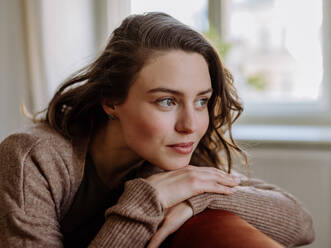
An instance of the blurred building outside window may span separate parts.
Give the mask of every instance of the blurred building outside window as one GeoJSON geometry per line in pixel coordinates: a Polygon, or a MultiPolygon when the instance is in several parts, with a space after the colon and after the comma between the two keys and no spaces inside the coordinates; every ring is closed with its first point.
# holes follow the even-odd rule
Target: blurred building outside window
{"type": "Polygon", "coordinates": [[[286,1],[282,0],[234,0],[226,1],[225,10],[228,14],[227,29],[223,33],[226,39],[232,46],[226,59],[228,65],[237,77],[237,86],[243,99],[248,102],[289,102],[309,102],[318,100],[321,93],[321,87],[323,72],[321,39],[322,11],[322,0],[309,1],[295,0],[286,1]]]}

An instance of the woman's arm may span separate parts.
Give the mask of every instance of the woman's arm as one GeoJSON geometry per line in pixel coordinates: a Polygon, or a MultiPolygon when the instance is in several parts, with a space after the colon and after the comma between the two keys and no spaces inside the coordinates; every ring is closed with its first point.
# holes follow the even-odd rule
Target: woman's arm
{"type": "Polygon", "coordinates": [[[27,134],[17,134],[9,137],[0,144],[0,224],[1,228],[0,237],[0,247],[62,247],[62,236],[58,220],[60,216],[61,209],[65,204],[64,196],[67,196],[66,189],[70,187],[67,172],[60,176],[58,168],[63,166],[63,162],[53,164],[51,160],[54,150],[46,148],[50,144],[46,143],[42,144],[37,138],[27,134]],[[42,153],[42,157],[37,155],[42,153]],[[63,201],[58,201],[61,197],[63,201]]]}
{"type": "Polygon", "coordinates": [[[314,239],[314,233],[311,216],[303,206],[292,195],[273,185],[267,184],[261,180],[253,179],[248,179],[242,175],[242,179],[240,186],[236,186],[237,192],[231,195],[226,195],[210,193],[206,193],[195,196],[187,200],[191,206],[195,215],[207,208],[227,210],[232,212],[238,215],[261,231],[282,244],[286,246],[301,245],[311,243],[314,239]]]}
{"type": "MultiPolygon", "coordinates": [[[[54,140],[41,141],[25,134],[23,135],[15,135],[4,141],[0,146],[0,225],[1,229],[0,236],[0,247],[63,247],[63,237],[60,227],[60,222],[71,203],[74,195],[73,188],[75,188],[73,168],[69,165],[71,160],[75,159],[73,154],[60,154],[53,144],[54,140]]],[[[135,179],[126,183],[124,192],[117,204],[107,211],[105,223],[90,245],[92,247],[144,247],[155,232],[163,217],[163,210],[159,202],[154,188],[142,179],[135,179]]],[[[71,149],[64,144],[58,144],[65,150],[71,149]]]]}
{"type": "Polygon", "coordinates": [[[106,221],[105,223],[95,238],[91,243],[89,247],[145,247],[147,243],[153,236],[164,217],[164,211],[157,197],[156,190],[143,179],[139,178],[125,182],[125,189],[117,204],[106,211],[106,221]]]}
{"type": "MultiPolygon", "coordinates": [[[[68,141],[63,138],[47,132],[41,134],[37,132],[37,136],[26,133],[13,135],[4,141],[0,146],[0,226],[5,227],[3,232],[0,232],[0,247],[23,247],[62,247],[63,236],[61,232],[60,222],[69,209],[80,184],[83,170],[82,162],[78,163],[86,154],[75,147],[68,141]]],[[[124,192],[115,206],[106,211],[106,220],[99,232],[91,243],[91,247],[105,247],[110,245],[120,247],[144,247],[151,238],[164,218],[164,210],[184,201],[192,196],[207,192],[231,194],[231,187],[238,185],[232,177],[212,168],[201,168],[193,166],[189,166],[176,171],[164,172],[153,175],[145,179],[137,179],[127,182],[124,192]]]]}

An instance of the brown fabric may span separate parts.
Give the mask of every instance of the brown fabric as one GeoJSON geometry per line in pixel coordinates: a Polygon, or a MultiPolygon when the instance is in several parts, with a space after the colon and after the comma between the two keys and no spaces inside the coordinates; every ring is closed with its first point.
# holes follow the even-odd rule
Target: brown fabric
{"type": "Polygon", "coordinates": [[[238,216],[230,212],[223,210],[217,210],[207,209],[187,221],[177,232],[170,236],[168,238],[161,246],[161,248],[176,248],[180,247],[199,248],[203,247],[214,248],[243,248],[241,247],[250,248],[280,248],[284,247],[261,232],[238,216]]]}
{"type": "Polygon", "coordinates": [[[249,179],[242,175],[236,174],[241,177],[240,189],[234,194],[227,196],[222,196],[212,193],[206,193],[195,196],[187,200],[191,206],[195,215],[208,208],[213,209],[220,209],[227,210],[236,214],[241,217],[249,223],[278,242],[286,246],[292,244],[301,245],[309,243],[314,239],[314,232],[312,226],[312,220],[310,215],[302,206],[302,205],[295,197],[274,185],[269,184],[257,179],[249,179]],[[307,233],[303,237],[302,233],[307,233]],[[296,210],[301,209],[300,213],[296,210]]]}
{"type": "MultiPolygon", "coordinates": [[[[0,247],[63,247],[63,236],[60,223],[68,212],[83,178],[88,139],[71,141],[65,139],[47,125],[36,125],[10,136],[0,144],[0,247]]],[[[287,246],[291,246],[309,243],[314,239],[314,233],[311,216],[293,196],[276,187],[254,179],[249,179],[242,176],[242,182],[236,193],[230,196],[206,193],[187,199],[195,215],[208,208],[228,210],[236,214],[273,239],[287,246]]],[[[136,179],[125,182],[124,191],[115,205],[109,207],[105,212],[106,221],[92,241],[89,247],[144,247],[157,230],[164,217],[164,211],[159,201],[156,190],[143,178],[157,172],[157,168],[151,165],[143,168],[136,175],[136,179]]]]}

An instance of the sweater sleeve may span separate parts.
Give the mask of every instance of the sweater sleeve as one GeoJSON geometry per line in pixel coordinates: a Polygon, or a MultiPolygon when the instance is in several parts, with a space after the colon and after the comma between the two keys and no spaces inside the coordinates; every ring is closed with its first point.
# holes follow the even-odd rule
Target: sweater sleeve
{"type": "Polygon", "coordinates": [[[38,139],[25,134],[9,136],[0,146],[0,226],[1,230],[0,235],[0,247],[62,247],[62,236],[58,220],[64,192],[56,189],[62,189],[68,187],[68,176],[57,174],[62,172],[57,170],[62,163],[53,163],[49,158],[55,155],[53,149],[46,149],[47,145],[40,143],[38,139]],[[46,173],[45,167],[49,167],[50,173],[46,173]],[[43,154],[43,156],[35,156],[38,154],[43,154]]]}
{"type": "Polygon", "coordinates": [[[163,209],[157,197],[155,189],[151,186],[143,178],[138,178],[133,180],[126,182],[124,191],[117,204],[106,211],[106,222],[90,245],[90,247],[145,247],[148,242],[156,231],[159,225],[162,221],[164,217],[163,209]]]}
{"type": "MultiPolygon", "coordinates": [[[[65,208],[69,208],[73,192],[72,175],[68,170],[67,164],[73,158],[69,155],[60,154],[50,142],[33,139],[29,136],[15,135],[4,141],[0,146],[0,229],[0,247],[63,247],[63,236],[60,223],[65,208]]],[[[156,231],[163,218],[163,210],[155,189],[144,180],[139,178],[126,182],[124,191],[117,204],[106,211],[106,219],[105,223],[91,242],[89,247],[144,247],[156,231]]]]}
{"type": "Polygon", "coordinates": [[[242,180],[239,186],[236,187],[237,191],[231,195],[225,195],[213,193],[206,193],[195,196],[187,200],[193,210],[195,215],[207,208],[214,209],[220,209],[230,211],[238,215],[264,233],[287,247],[291,247],[295,245],[301,245],[311,243],[314,239],[314,233],[311,216],[298,200],[290,194],[273,185],[267,184],[261,180],[251,179],[241,176],[242,180]]]}

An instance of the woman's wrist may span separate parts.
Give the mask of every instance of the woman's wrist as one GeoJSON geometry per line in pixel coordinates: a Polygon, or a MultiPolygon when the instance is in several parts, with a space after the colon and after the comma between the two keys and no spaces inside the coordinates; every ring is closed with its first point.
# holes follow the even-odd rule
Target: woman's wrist
{"type": "Polygon", "coordinates": [[[117,204],[106,211],[106,217],[113,213],[123,215],[131,215],[135,217],[139,218],[139,215],[146,217],[157,217],[158,221],[162,221],[164,214],[164,209],[161,203],[158,198],[157,191],[144,179],[140,178],[136,178],[125,183],[125,188],[123,193],[119,199],[117,204]]]}

